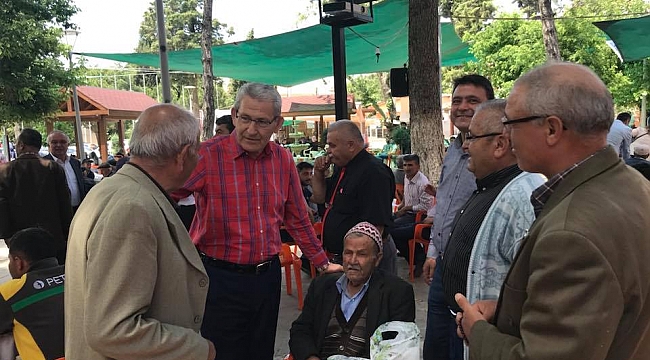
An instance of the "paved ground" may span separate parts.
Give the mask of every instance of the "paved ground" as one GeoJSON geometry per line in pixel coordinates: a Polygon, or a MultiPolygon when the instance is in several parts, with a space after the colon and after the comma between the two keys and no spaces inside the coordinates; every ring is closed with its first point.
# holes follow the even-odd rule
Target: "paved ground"
{"type": "MultiPolygon", "coordinates": [[[[294,292],[294,296],[287,295],[283,276],[283,285],[276,338],[275,353],[274,360],[280,360],[289,352],[288,343],[289,335],[289,331],[291,324],[298,316],[300,312],[297,307],[298,301],[295,295],[295,282],[293,288],[294,292]]],[[[414,288],[416,305],[416,322],[420,330],[421,338],[423,338],[426,325],[427,297],[429,288],[421,278],[417,278],[413,284],[414,288]]],[[[403,258],[398,258],[398,274],[404,279],[408,280],[408,264],[403,258]]],[[[306,294],[311,278],[302,272],[303,292],[306,294]]]]}
{"type": "MultiPolygon", "coordinates": [[[[297,307],[298,301],[296,295],[295,281],[292,276],[294,296],[286,295],[286,289],[283,275],[283,284],[280,308],[276,339],[275,353],[274,360],[282,359],[289,351],[288,344],[290,324],[299,316],[299,311],[297,307]]],[[[420,277],[413,284],[415,293],[416,309],[416,322],[423,338],[426,323],[427,300],[428,287],[420,277]]],[[[11,278],[8,269],[8,250],[4,242],[0,239],[0,283],[3,283],[11,278]]],[[[398,257],[398,274],[403,278],[408,280],[408,263],[403,259],[398,257]]],[[[306,294],[311,278],[302,271],[303,291],[306,294]]]]}

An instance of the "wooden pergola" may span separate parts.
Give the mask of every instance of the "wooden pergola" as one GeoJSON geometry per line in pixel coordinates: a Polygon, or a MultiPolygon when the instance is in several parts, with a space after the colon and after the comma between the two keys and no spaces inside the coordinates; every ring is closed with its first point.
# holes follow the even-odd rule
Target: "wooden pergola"
{"type": "MultiPolygon", "coordinates": [[[[282,97],[282,116],[287,120],[298,120],[302,117],[320,117],[315,126],[317,138],[320,138],[326,125],[324,122],[324,116],[335,116],[334,95],[305,95],[301,96],[282,97]]],[[[354,96],[349,94],[347,97],[348,119],[352,118],[351,115],[357,112],[354,101],[354,96]]],[[[352,119],[354,122],[357,119],[352,119]]],[[[356,121],[361,125],[361,123],[356,121]]]]}
{"type": "MultiPolygon", "coordinates": [[[[98,141],[101,157],[104,161],[108,158],[107,141],[107,122],[116,122],[120,146],[124,148],[124,120],[132,120],[137,119],[141,112],[151,106],[158,104],[157,101],[143,93],[86,86],[78,86],[77,90],[79,101],[80,116],[82,122],[96,122],[98,127],[98,141]]],[[[55,118],[46,122],[47,134],[51,133],[54,129],[54,121],[75,121],[75,114],[72,95],[59,105],[61,112],[55,118]]],[[[77,147],[77,158],[83,158],[84,150],[77,147]]],[[[67,134],[72,139],[76,138],[76,134],[67,134]]]]}

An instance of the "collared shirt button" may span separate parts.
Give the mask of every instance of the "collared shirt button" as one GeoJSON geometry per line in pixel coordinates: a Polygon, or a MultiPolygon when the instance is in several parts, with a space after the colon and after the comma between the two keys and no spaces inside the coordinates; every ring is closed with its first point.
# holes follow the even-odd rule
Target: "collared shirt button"
{"type": "Polygon", "coordinates": [[[464,209],[463,208],[460,212],[462,215],[464,213],[464,209]]]}
{"type": "Polygon", "coordinates": [[[199,282],[199,286],[201,287],[205,287],[208,283],[208,281],[204,278],[202,278],[199,282]]]}
{"type": "Polygon", "coordinates": [[[344,351],[345,349],[346,348],[342,345],[340,345],[339,348],[340,351],[344,351]]]}
{"type": "Polygon", "coordinates": [[[259,210],[262,208],[259,206],[256,208],[259,210]]]}
{"type": "Polygon", "coordinates": [[[260,233],[263,233],[263,230],[260,230],[260,233]]]}
{"type": "Polygon", "coordinates": [[[198,315],[194,317],[194,323],[198,323],[197,324],[201,322],[201,316],[198,315]]]}
{"type": "Polygon", "coordinates": [[[259,186],[259,183],[256,183],[256,186],[259,186]]]}

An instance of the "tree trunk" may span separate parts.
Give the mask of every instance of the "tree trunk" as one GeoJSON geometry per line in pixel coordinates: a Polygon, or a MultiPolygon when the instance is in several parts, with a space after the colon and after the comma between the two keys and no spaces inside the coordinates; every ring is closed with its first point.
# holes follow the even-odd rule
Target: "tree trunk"
{"type": "Polygon", "coordinates": [[[442,126],[441,91],[440,58],[439,53],[439,0],[411,0],[409,5],[409,98],[412,152],[420,156],[421,171],[429,178],[432,183],[437,183],[440,174],[444,148],[443,141],[444,137],[442,126]]]}
{"type": "Polygon", "coordinates": [[[204,140],[212,137],[214,133],[214,117],[215,113],[214,100],[214,79],[212,65],[212,55],[211,51],[212,45],[212,1],[205,1],[203,10],[202,33],[202,42],[201,40],[203,69],[204,107],[203,132],[202,136],[204,140]]]}
{"type": "Polygon", "coordinates": [[[542,23],[542,28],[543,38],[547,56],[547,61],[562,61],[557,37],[557,33],[554,21],[554,14],[552,9],[551,0],[539,0],[539,5],[542,23]]]}

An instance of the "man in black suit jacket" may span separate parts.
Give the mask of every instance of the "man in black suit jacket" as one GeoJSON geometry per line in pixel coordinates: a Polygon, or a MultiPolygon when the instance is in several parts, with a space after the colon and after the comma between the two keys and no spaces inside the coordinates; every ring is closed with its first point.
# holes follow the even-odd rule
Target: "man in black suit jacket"
{"type": "Polygon", "coordinates": [[[65,246],[72,217],[69,192],[66,182],[66,177],[63,169],[52,161],[40,158],[38,154],[43,137],[34,129],[24,129],[19,136],[16,145],[18,158],[12,162],[0,165],[0,237],[8,241],[15,232],[30,227],[40,227],[51,233],[57,241],[57,258],[61,264],[65,259],[65,246]]]}
{"type": "Polygon", "coordinates": [[[318,277],[310,285],[302,313],[292,324],[289,343],[291,352],[296,360],[313,360],[324,359],[335,354],[370,358],[370,338],[379,325],[391,321],[413,322],[415,318],[415,310],[414,295],[412,286],[400,278],[376,269],[381,259],[382,239],[378,229],[368,222],[362,222],[350,229],[344,239],[343,262],[344,274],[329,274],[318,277]]]}
{"type": "Polygon", "coordinates": [[[52,160],[61,165],[65,172],[69,190],[70,190],[71,205],[74,213],[87,193],[87,189],[83,178],[80,161],[67,155],[67,152],[70,140],[66,134],[58,130],[55,130],[48,135],[47,141],[49,152],[44,158],[52,160]]]}

